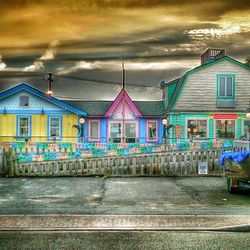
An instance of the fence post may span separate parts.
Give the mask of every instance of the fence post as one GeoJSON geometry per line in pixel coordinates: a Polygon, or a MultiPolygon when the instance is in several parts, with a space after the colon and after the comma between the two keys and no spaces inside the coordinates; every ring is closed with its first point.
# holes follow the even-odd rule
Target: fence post
{"type": "Polygon", "coordinates": [[[9,149],[6,153],[5,151],[6,163],[6,176],[9,177],[14,177],[15,173],[15,167],[16,155],[13,149],[9,149]]]}

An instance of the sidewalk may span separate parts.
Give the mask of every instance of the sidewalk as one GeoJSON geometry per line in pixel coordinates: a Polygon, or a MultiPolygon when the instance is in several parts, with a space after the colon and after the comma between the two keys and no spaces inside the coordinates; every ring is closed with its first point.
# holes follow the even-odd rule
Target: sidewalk
{"type": "Polygon", "coordinates": [[[121,231],[125,230],[132,231],[164,230],[169,231],[238,231],[250,231],[250,216],[238,215],[230,216],[232,215],[199,215],[201,216],[191,215],[184,216],[180,215],[149,215],[0,215],[0,231],[95,231],[102,230],[121,231]]]}

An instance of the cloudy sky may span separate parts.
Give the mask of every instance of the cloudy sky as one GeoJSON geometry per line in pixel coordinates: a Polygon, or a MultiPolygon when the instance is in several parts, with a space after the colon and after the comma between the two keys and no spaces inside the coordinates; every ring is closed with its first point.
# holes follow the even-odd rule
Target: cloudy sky
{"type": "Polygon", "coordinates": [[[13,86],[20,82],[26,82],[43,90],[47,88],[46,79],[46,72],[53,72],[56,77],[53,88],[55,96],[69,98],[95,100],[101,99],[109,100],[115,97],[121,86],[121,62],[125,61],[127,88],[129,93],[135,100],[155,100],[160,99],[159,82],[163,79],[167,81],[200,64],[200,55],[207,47],[220,48],[225,48],[229,55],[243,62],[250,53],[250,7],[249,0],[209,0],[205,1],[187,0],[57,0],[9,0],[0,2],[0,90],[13,86]]]}

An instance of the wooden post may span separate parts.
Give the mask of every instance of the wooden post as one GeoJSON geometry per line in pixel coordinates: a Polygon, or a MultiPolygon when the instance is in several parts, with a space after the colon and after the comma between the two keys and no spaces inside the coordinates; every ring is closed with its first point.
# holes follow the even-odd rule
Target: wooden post
{"type": "Polygon", "coordinates": [[[14,171],[16,156],[13,149],[10,149],[5,153],[6,157],[6,176],[9,177],[14,177],[14,173],[15,173],[14,171]]]}

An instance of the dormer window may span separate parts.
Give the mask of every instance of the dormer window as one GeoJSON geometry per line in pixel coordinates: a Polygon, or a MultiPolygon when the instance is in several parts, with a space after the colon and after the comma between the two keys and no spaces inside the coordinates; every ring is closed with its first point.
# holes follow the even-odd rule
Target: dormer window
{"type": "Polygon", "coordinates": [[[20,96],[20,106],[23,107],[28,107],[29,105],[29,97],[27,96],[20,96]]]}

